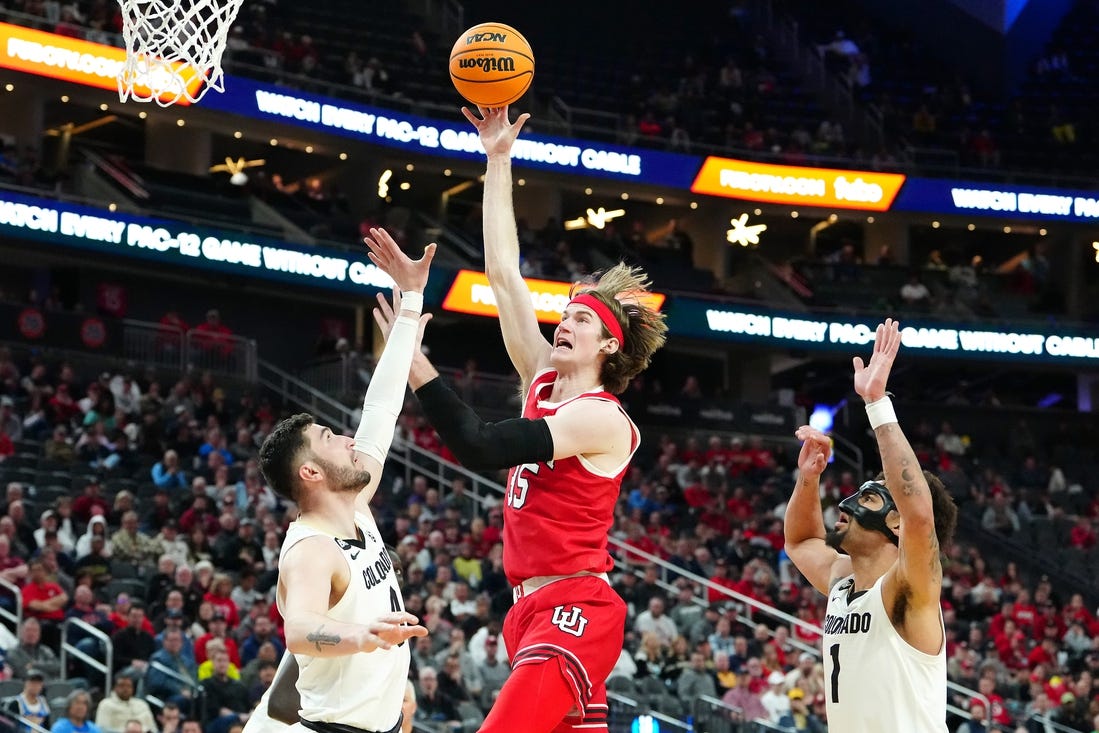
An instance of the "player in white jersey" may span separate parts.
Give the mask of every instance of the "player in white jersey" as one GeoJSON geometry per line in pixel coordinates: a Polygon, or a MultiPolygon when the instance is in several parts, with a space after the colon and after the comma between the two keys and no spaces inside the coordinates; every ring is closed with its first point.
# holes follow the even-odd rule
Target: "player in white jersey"
{"type": "Polygon", "coordinates": [[[420,261],[407,258],[385,231],[373,229],[367,239],[371,260],[385,268],[402,292],[400,313],[367,390],[361,422],[354,438],[345,437],[315,423],[309,414],[298,414],[279,423],[260,447],[260,466],[273,491],[297,503],[301,514],[290,526],[280,554],[277,601],[283,617],[287,647],[298,665],[299,721],[291,727],[326,733],[385,733],[398,731],[410,659],[407,639],[428,634],[415,616],[405,612],[393,564],[368,507],[381,479],[383,465],[403,403],[409,367],[429,316],[421,316],[423,294],[435,245],[429,245],[420,261]]]}
{"type": "Polygon", "coordinates": [[[946,733],[946,672],[945,633],[940,604],[942,573],[939,548],[951,540],[958,510],[938,478],[923,470],[899,426],[885,384],[902,340],[897,323],[888,318],[877,330],[873,354],[868,365],[854,358],[854,389],[864,400],[882,459],[884,476],[867,483],[840,504],[840,518],[833,530],[824,530],[818,482],[830,455],[830,439],[823,433],[805,425],[797,430],[797,437],[804,442],[799,458],[799,476],[784,518],[787,555],[815,588],[829,596],[823,641],[828,726],[831,731],[946,733]]]}

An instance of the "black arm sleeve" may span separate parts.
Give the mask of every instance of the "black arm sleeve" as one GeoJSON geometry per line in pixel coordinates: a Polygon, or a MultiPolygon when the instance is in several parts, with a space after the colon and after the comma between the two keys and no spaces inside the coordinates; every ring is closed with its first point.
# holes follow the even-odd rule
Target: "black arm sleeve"
{"type": "Polygon", "coordinates": [[[507,468],[525,463],[545,462],[553,458],[553,442],[550,430],[544,419],[515,418],[493,423],[485,422],[444,383],[440,376],[418,388],[415,392],[427,417],[446,445],[465,466],[473,470],[491,470],[507,468]]]}

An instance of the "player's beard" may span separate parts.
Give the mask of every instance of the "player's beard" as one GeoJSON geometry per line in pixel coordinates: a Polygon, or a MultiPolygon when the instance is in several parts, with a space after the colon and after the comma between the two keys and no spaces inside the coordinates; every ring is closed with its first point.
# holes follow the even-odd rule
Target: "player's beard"
{"type": "Polygon", "coordinates": [[[329,488],[336,492],[357,492],[370,483],[371,477],[369,471],[361,470],[351,466],[338,466],[318,456],[314,456],[314,460],[321,467],[328,479],[329,488]]]}
{"type": "Polygon", "coordinates": [[[841,530],[827,530],[825,539],[826,545],[838,551],[843,552],[842,544],[847,533],[847,529],[841,530]]]}

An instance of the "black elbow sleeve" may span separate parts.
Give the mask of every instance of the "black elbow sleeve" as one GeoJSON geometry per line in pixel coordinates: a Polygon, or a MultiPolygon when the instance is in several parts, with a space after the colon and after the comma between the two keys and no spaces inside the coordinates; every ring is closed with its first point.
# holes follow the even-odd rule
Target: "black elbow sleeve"
{"type": "Polygon", "coordinates": [[[415,391],[426,416],[447,446],[466,467],[475,470],[492,470],[506,468],[522,464],[549,461],[553,456],[553,439],[545,419],[514,418],[494,423],[485,422],[439,378],[435,378],[415,391]]]}

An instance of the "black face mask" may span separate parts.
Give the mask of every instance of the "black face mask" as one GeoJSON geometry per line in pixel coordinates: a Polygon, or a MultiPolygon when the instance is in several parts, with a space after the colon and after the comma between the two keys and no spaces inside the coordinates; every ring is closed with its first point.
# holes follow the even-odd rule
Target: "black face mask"
{"type": "Polygon", "coordinates": [[[865,529],[882,532],[894,545],[899,545],[899,536],[887,526],[886,519],[891,510],[895,510],[896,506],[888,489],[885,485],[875,481],[868,481],[861,486],[857,492],[840,502],[839,509],[853,518],[865,529]],[[859,503],[859,499],[866,493],[875,493],[882,499],[882,507],[877,510],[871,510],[859,503]]]}

